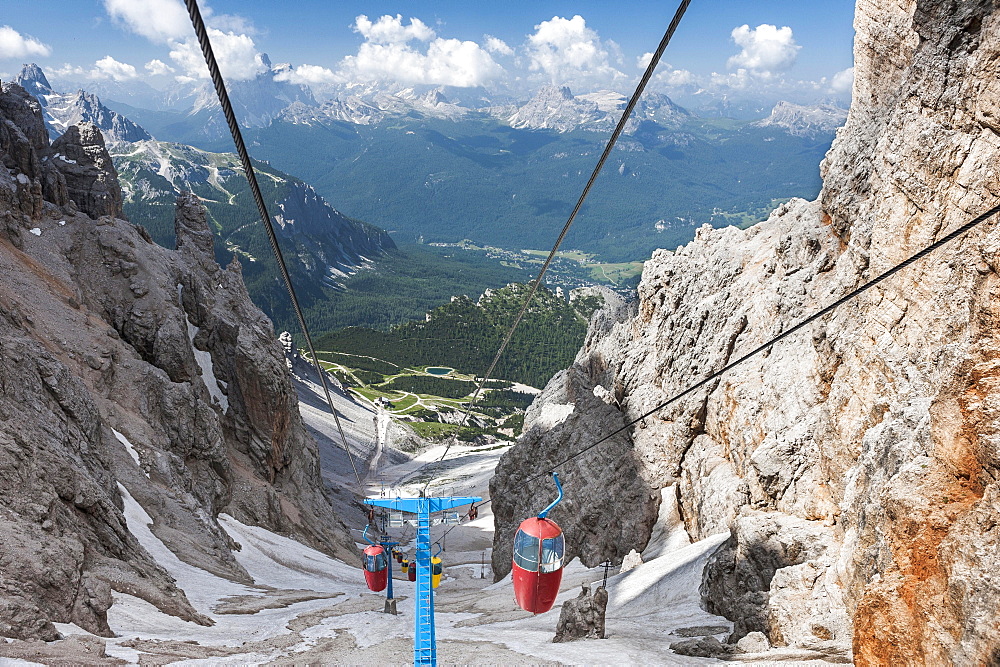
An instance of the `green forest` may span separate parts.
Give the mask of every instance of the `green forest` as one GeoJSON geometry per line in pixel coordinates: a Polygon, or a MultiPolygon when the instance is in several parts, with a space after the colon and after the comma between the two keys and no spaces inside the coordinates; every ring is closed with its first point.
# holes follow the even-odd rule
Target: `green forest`
{"type": "MultiPolygon", "coordinates": [[[[470,375],[481,375],[487,368],[527,294],[527,285],[513,284],[485,295],[478,303],[465,296],[453,298],[450,302],[431,311],[425,320],[405,323],[384,331],[353,327],[325,334],[316,341],[318,349],[338,351],[342,360],[349,355],[372,356],[402,366],[444,365],[470,375]]],[[[492,376],[539,387],[543,386],[554,373],[570,365],[583,342],[586,331],[586,320],[568,303],[542,286],[537,293],[492,376]]],[[[443,383],[457,384],[455,380],[439,379],[443,383]]]]}

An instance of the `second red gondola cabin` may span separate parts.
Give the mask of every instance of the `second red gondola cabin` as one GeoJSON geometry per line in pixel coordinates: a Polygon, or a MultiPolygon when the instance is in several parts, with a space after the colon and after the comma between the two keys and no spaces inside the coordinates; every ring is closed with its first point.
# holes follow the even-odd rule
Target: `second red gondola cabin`
{"type": "Polygon", "coordinates": [[[554,521],[539,517],[533,517],[522,521],[514,540],[513,553],[512,578],[516,601],[521,608],[532,613],[543,613],[551,609],[559,592],[563,567],[564,539],[562,531],[554,521]]]}
{"type": "Polygon", "coordinates": [[[388,562],[385,550],[382,546],[376,545],[365,547],[363,554],[363,561],[366,583],[371,591],[378,592],[382,591],[387,587],[388,571],[388,562]]]}

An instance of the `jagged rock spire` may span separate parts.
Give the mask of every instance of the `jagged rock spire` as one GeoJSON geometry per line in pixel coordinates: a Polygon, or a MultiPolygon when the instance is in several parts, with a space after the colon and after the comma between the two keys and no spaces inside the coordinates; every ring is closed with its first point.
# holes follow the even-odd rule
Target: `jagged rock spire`
{"type": "Polygon", "coordinates": [[[52,160],[65,177],[69,198],[73,200],[80,210],[95,218],[106,215],[124,219],[122,204],[122,195],[117,172],[108,153],[101,130],[93,123],[82,123],[69,127],[64,134],[52,143],[53,154],[52,160]]]}
{"type": "Polygon", "coordinates": [[[30,94],[39,98],[39,102],[44,106],[45,102],[44,95],[50,95],[54,92],[43,71],[36,63],[24,64],[19,74],[15,77],[14,82],[21,86],[30,94]]]}
{"type": "Polygon", "coordinates": [[[207,222],[205,209],[196,195],[190,192],[184,192],[176,198],[175,224],[176,249],[181,250],[186,248],[198,253],[214,261],[214,238],[207,222]]]}

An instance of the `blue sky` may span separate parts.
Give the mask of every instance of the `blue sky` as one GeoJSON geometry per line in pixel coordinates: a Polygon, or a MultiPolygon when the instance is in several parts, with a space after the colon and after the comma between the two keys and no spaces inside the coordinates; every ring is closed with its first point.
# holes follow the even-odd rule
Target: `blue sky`
{"type": "MultiPolygon", "coordinates": [[[[268,53],[274,62],[291,62],[297,69],[287,75],[292,81],[320,86],[352,80],[397,79],[400,83],[505,86],[546,82],[569,83],[575,89],[628,88],[639,74],[643,54],[654,49],[676,6],[675,2],[540,1],[532,2],[386,1],[354,3],[308,0],[289,3],[266,0],[213,0],[207,3],[228,78],[248,78],[261,69],[259,53],[268,53]]],[[[765,0],[694,0],[666,56],[658,84],[666,92],[712,87],[738,90],[809,91],[817,98],[849,90],[854,4],[846,0],[815,1],[765,0]]],[[[110,78],[120,81],[145,80],[161,87],[199,79],[196,49],[185,29],[180,0],[3,0],[0,28],[0,74],[11,75],[25,62],[35,61],[48,71],[75,80],[110,78]]]]}

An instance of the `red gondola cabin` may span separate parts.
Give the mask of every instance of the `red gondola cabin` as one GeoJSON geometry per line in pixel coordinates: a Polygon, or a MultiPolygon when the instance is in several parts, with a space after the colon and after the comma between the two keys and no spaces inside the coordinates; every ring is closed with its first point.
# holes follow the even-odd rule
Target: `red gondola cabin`
{"type": "Polygon", "coordinates": [[[385,550],[382,546],[374,545],[365,548],[363,554],[363,561],[366,583],[371,591],[378,592],[382,591],[387,587],[388,569],[388,562],[385,550]]]}
{"type": "Polygon", "coordinates": [[[512,577],[516,601],[521,608],[532,613],[543,613],[551,609],[559,592],[561,582],[564,550],[564,539],[562,531],[554,521],[539,517],[532,517],[522,522],[514,539],[512,577]]]}

